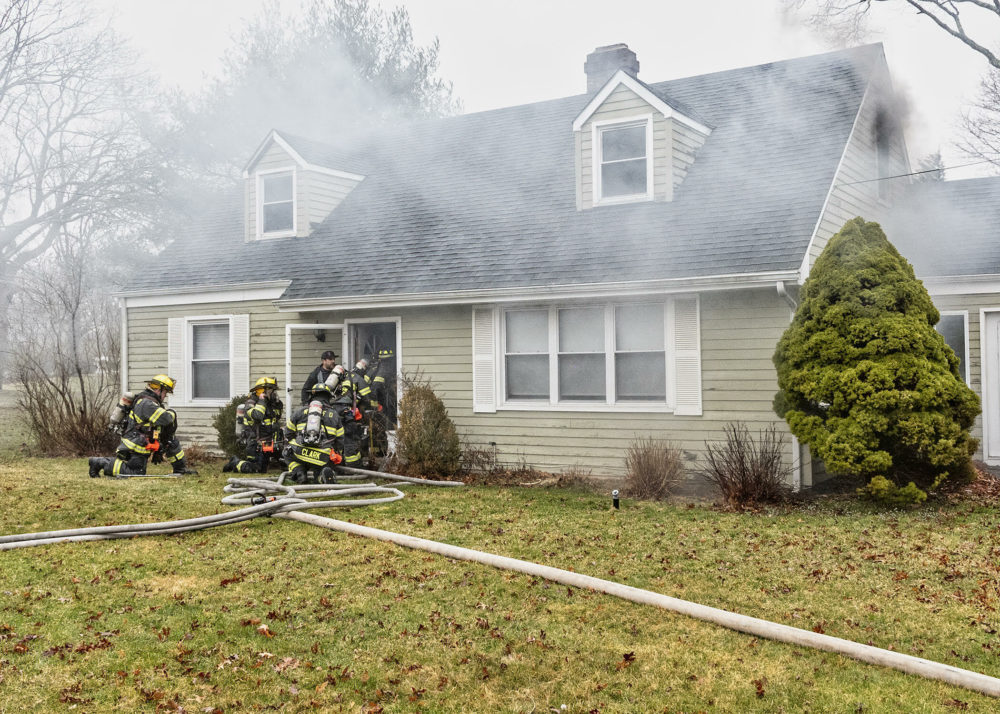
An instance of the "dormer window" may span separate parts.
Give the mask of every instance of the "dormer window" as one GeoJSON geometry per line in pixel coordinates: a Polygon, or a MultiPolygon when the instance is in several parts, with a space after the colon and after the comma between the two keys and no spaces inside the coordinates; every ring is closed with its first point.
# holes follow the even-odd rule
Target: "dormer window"
{"type": "Polygon", "coordinates": [[[262,237],[273,237],[295,235],[295,201],[294,188],[295,180],[294,171],[279,171],[258,174],[259,217],[260,233],[262,237]]]}
{"type": "Polygon", "coordinates": [[[652,160],[650,150],[652,146],[652,116],[625,122],[594,122],[595,165],[594,169],[596,203],[614,203],[653,199],[653,181],[652,160]]]}

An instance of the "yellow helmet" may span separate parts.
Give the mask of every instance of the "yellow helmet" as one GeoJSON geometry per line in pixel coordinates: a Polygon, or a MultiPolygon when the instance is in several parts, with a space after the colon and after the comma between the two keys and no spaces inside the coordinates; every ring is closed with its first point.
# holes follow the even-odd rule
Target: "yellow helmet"
{"type": "Polygon", "coordinates": [[[165,389],[169,394],[173,392],[176,384],[175,380],[164,374],[157,374],[147,382],[147,385],[155,389],[165,389]]]}
{"type": "Polygon", "coordinates": [[[261,377],[256,382],[252,391],[271,389],[277,389],[278,384],[276,378],[272,377],[261,377]]]}

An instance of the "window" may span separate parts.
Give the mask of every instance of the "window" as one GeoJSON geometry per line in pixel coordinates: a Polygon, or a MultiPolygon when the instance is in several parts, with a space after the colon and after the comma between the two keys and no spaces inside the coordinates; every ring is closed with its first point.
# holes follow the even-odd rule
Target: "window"
{"type": "Polygon", "coordinates": [[[230,354],[229,321],[221,323],[191,323],[191,399],[228,399],[230,395],[230,354]]]}
{"type": "Polygon", "coordinates": [[[941,313],[941,318],[936,327],[937,331],[944,337],[946,343],[955,353],[959,360],[959,375],[968,384],[967,361],[967,312],[958,313],[941,313]]]}
{"type": "Polygon", "coordinates": [[[647,120],[639,123],[617,124],[597,128],[597,136],[599,159],[599,200],[607,199],[646,198],[650,192],[649,181],[649,168],[647,164],[648,133],[651,123],[647,120]]]}
{"type": "Polygon", "coordinates": [[[616,393],[619,401],[638,400],[666,400],[666,362],[663,305],[623,305],[615,308],[615,343],[616,393]]]}
{"type": "Polygon", "coordinates": [[[549,396],[548,342],[548,310],[525,310],[506,312],[506,338],[505,363],[507,379],[506,399],[548,400],[549,396]]]}
{"type": "Polygon", "coordinates": [[[259,175],[258,185],[260,200],[260,209],[259,216],[262,235],[294,232],[295,227],[294,204],[294,172],[281,172],[259,175]]]}
{"type": "Polygon", "coordinates": [[[167,373],[179,381],[171,402],[178,406],[224,406],[235,394],[245,394],[249,388],[249,314],[211,315],[172,317],[167,319],[167,373]]]}
{"type": "Polygon", "coordinates": [[[636,403],[667,404],[667,380],[665,307],[663,303],[542,308],[504,311],[503,326],[506,397],[507,401],[537,401],[548,404],[595,403],[601,404],[636,403]]]}

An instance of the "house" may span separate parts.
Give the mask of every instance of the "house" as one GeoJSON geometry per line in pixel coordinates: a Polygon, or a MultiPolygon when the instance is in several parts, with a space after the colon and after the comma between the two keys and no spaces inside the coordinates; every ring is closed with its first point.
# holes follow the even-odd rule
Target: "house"
{"type": "MultiPolygon", "coordinates": [[[[887,206],[899,182],[873,180],[910,172],[884,54],[878,45],[655,83],[640,80],[638,58],[625,44],[597,48],[585,62],[586,92],[573,97],[381,129],[344,147],[272,131],[249,158],[239,200],[214,212],[167,249],[167,270],[154,285],[135,283],[123,292],[123,383],[133,389],[164,368],[181,382],[171,402],[180,415],[182,439],[212,443],[211,417],[262,373],[277,375],[291,402],[322,349],[334,347],[346,365],[377,347],[394,348],[400,373],[420,372],[432,381],[466,443],[495,449],[501,458],[555,471],[582,467],[596,475],[622,473],[625,448],[637,436],[667,437],[697,464],[708,440],[718,440],[728,422],[785,427],[770,408],[777,381],[771,355],[794,310],[797,291],[826,242],[849,219],[887,206]]],[[[787,445],[794,486],[809,486],[813,477],[809,455],[788,435],[787,445]]]]}
{"type": "Polygon", "coordinates": [[[1000,176],[956,181],[932,181],[910,185],[888,210],[882,222],[889,239],[910,262],[927,289],[942,317],[937,327],[959,358],[961,376],[982,399],[982,413],[973,428],[973,435],[981,441],[977,457],[991,465],[1000,465],[1000,176]]]}

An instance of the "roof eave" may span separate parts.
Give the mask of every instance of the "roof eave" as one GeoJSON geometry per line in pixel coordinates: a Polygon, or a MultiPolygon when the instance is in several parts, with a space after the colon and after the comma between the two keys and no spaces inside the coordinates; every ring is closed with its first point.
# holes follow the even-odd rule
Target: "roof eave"
{"type": "Polygon", "coordinates": [[[273,302],[278,310],[303,312],[366,308],[394,308],[445,305],[545,301],[557,300],[639,296],[646,295],[693,292],[709,292],[739,289],[773,287],[780,281],[794,281],[799,273],[794,269],[747,274],[738,274],[609,283],[591,283],[574,285],[530,286],[412,293],[278,299],[273,302]]]}

